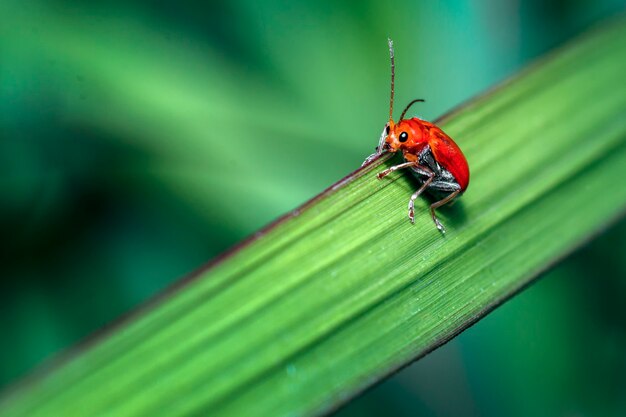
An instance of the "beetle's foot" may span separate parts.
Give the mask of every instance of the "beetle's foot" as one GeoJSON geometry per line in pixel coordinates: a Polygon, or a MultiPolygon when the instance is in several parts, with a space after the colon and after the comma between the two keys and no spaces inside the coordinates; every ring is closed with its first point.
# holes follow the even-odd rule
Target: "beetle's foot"
{"type": "Polygon", "coordinates": [[[433,218],[435,224],[438,230],[443,234],[447,233],[445,228],[439,220],[435,217],[436,218],[433,218]]]}
{"type": "Polygon", "coordinates": [[[412,224],[414,224],[414,204],[413,200],[409,200],[408,209],[408,216],[411,223],[412,224]]]}
{"type": "Polygon", "coordinates": [[[382,179],[388,175],[388,174],[392,171],[388,169],[383,171],[382,171],[377,174],[377,177],[379,180],[382,179]]]}
{"type": "Polygon", "coordinates": [[[377,153],[379,152],[372,154],[365,159],[361,166],[363,166],[367,164],[373,160],[381,154],[377,153]]]}

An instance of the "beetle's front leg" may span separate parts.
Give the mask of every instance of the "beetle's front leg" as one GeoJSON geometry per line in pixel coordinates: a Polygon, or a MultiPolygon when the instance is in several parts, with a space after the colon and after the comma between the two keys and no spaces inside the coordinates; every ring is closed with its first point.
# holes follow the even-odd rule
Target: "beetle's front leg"
{"type": "Polygon", "coordinates": [[[415,166],[419,165],[418,164],[417,162],[406,162],[401,164],[393,166],[385,170],[378,173],[377,176],[378,179],[381,179],[393,172],[399,169],[415,166]]]}
{"type": "Polygon", "coordinates": [[[363,166],[367,164],[381,155],[381,153],[378,153],[378,150],[376,153],[372,154],[365,159],[361,166],[363,166]]]}
{"type": "Polygon", "coordinates": [[[376,152],[366,158],[362,165],[363,166],[367,164],[381,155],[386,151],[385,146],[385,142],[387,135],[387,130],[388,124],[386,124],[382,132],[379,140],[379,144],[376,148],[376,152]]]}

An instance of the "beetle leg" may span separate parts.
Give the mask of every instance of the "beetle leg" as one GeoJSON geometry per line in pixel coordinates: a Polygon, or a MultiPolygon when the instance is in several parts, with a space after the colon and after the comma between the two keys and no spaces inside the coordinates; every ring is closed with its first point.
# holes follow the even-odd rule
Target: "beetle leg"
{"type": "Polygon", "coordinates": [[[433,180],[435,176],[434,172],[427,170],[430,172],[428,173],[429,177],[428,178],[417,191],[414,192],[410,198],[408,205],[408,216],[412,224],[414,224],[414,202],[423,192],[430,184],[433,180]]]}
{"type": "Polygon", "coordinates": [[[385,146],[385,142],[387,135],[387,129],[389,125],[390,124],[386,124],[382,132],[379,140],[379,144],[376,148],[376,152],[366,158],[362,165],[363,166],[367,164],[379,156],[383,154],[386,150],[384,144],[385,146]]]}
{"type": "Polygon", "coordinates": [[[401,164],[390,167],[383,171],[382,171],[375,175],[381,180],[393,172],[403,168],[407,168],[412,167],[417,169],[417,172],[427,175],[434,173],[431,169],[421,164],[417,161],[411,161],[409,162],[405,162],[401,164]]]}
{"type": "Polygon", "coordinates": [[[377,176],[378,179],[381,179],[385,177],[391,173],[399,169],[410,167],[417,167],[426,168],[419,165],[419,163],[415,161],[410,161],[412,162],[407,162],[397,165],[391,167],[385,170],[378,173],[377,176]]]}
{"type": "Polygon", "coordinates": [[[445,234],[445,228],[437,218],[435,213],[435,209],[442,206],[446,204],[455,198],[460,192],[460,190],[456,190],[441,200],[431,204],[430,209],[432,218],[437,228],[441,233],[445,234]]]}

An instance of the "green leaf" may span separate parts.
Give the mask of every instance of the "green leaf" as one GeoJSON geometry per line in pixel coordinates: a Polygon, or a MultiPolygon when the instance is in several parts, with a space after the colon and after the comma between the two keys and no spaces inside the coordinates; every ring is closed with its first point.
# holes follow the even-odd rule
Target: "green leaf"
{"type": "Polygon", "coordinates": [[[622,214],[626,205],[626,188],[622,185],[626,164],[626,92],[622,86],[626,67],[626,22],[623,18],[585,36],[531,67],[513,80],[446,117],[439,125],[463,148],[473,173],[469,189],[457,204],[438,212],[449,232],[443,237],[432,224],[425,199],[417,201],[415,226],[406,217],[406,203],[416,184],[406,172],[395,173],[380,182],[374,174],[400,160],[385,157],[358,171],[255,236],[248,242],[143,308],[5,394],[0,401],[0,416],[172,416],[311,415],[329,411],[390,373],[430,351],[459,333],[622,214]]]}

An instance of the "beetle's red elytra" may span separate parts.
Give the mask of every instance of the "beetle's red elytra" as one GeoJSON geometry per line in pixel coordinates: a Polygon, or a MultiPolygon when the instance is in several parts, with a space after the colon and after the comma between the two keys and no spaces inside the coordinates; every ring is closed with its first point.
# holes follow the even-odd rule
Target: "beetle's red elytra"
{"type": "Polygon", "coordinates": [[[412,100],[403,111],[397,123],[393,121],[394,86],[395,70],[394,51],[392,40],[388,39],[391,63],[391,87],[389,120],[383,130],[376,152],[365,160],[364,164],[385,152],[396,152],[401,151],[405,162],[391,167],[377,174],[378,179],[382,179],[392,172],[404,168],[409,168],[421,185],[410,197],[408,205],[408,218],[414,224],[414,202],[424,191],[440,199],[430,205],[431,216],[437,228],[441,233],[445,233],[445,229],[436,216],[435,209],[452,201],[464,193],[468,186],[470,177],[468,163],[461,150],[455,142],[437,126],[431,123],[415,117],[408,119],[403,119],[412,104],[425,101],[420,99],[412,100]]]}

